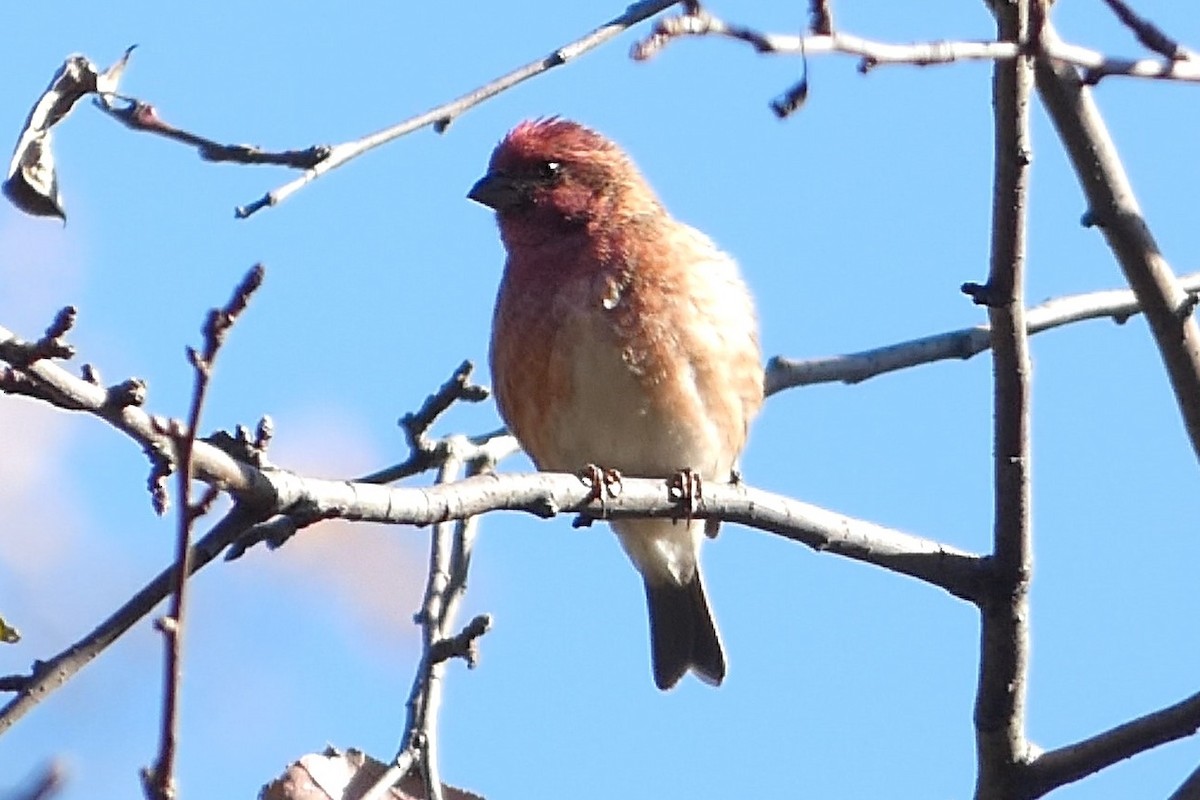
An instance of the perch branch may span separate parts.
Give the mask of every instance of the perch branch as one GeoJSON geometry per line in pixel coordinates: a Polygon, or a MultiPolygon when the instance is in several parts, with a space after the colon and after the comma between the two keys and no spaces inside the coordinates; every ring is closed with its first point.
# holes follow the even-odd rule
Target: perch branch
{"type": "MultiPolygon", "coordinates": [[[[582,514],[599,519],[642,517],[677,518],[681,512],[679,498],[672,493],[669,480],[624,478],[620,495],[595,502],[591,490],[576,475],[552,473],[481,475],[448,485],[428,487],[394,487],[306,478],[278,470],[262,470],[261,481],[277,505],[265,508],[262,497],[250,495],[235,506],[235,511],[195,545],[192,552],[192,572],[206,564],[264,516],[297,507],[312,509],[326,517],[420,526],[476,516],[496,510],[524,511],[545,518],[559,513],[582,514]]],[[[875,565],[925,581],[965,600],[978,601],[985,578],[985,560],[972,553],[743,485],[709,484],[692,513],[695,518],[718,518],[777,534],[812,548],[875,565]]],[[[0,712],[0,733],[69,678],[168,595],[173,567],[168,568],[86,638],[36,669],[29,683],[0,712]]]]}

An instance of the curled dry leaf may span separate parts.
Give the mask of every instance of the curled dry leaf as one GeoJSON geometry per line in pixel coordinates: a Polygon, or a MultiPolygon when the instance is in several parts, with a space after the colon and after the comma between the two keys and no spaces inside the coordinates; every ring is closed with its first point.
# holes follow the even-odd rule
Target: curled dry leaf
{"type": "Polygon", "coordinates": [[[49,86],[32,108],[18,140],[3,187],[4,195],[23,212],[38,216],[52,216],[65,220],[52,146],[52,128],[68,115],[78,101],[87,94],[115,92],[133,47],[129,47],[113,66],[101,73],[89,58],[77,54],[67,58],[52,79],[49,86]]]}
{"type": "Polygon", "coordinates": [[[11,626],[5,621],[3,617],[0,617],[0,643],[12,644],[20,641],[21,636],[19,632],[16,628],[11,626]]]}
{"type": "MultiPolygon", "coordinates": [[[[350,800],[361,797],[388,770],[386,765],[355,749],[344,752],[329,747],[325,752],[305,755],[288,767],[283,775],[264,787],[259,795],[260,800],[350,800]]],[[[385,796],[391,800],[424,800],[426,793],[415,770],[385,796]]],[[[443,784],[443,796],[448,800],[484,800],[479,795],[443,784]]]]}

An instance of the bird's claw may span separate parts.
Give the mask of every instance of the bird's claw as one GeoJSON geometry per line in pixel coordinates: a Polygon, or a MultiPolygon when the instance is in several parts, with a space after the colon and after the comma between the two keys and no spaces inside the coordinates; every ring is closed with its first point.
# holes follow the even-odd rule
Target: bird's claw
{"type": "Polygon", "coordinates": [[[685,521],[690,524],[693,520],[694,515],[703,496],[702,479],[700,473],[690,468],[684,468],[675,473],[671,479],[669,489],[671,499],[680,504],[685,521]]]}
{"type": "Polygon", "coordinates": [[[604,469],[594,464],[587,464],[579,475],[580,479],[589,489],[588,503],[600,502],[602,516],[606,511],[606,500],[615,499],[622,492],[622,475],[617,469],[604,469]]]}

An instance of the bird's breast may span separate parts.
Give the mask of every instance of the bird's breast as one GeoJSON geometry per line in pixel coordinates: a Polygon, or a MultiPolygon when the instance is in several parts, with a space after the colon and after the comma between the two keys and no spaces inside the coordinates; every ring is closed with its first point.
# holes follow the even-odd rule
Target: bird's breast
{"type": "Polygon", "coordinates": [[[590,463],[635,475],[665,476],[686,466],[711,475],[727,469],[715,428],[706,413],[689,360],[676,336],[682,329],[664,316],[671,313],[665,308],[648,309],[635,284],[620,275],[593,275],[560,285],[554,292],[518,289],[506,282],[498,299],[492,357],[500,411],[520,441],[542,470],[575,471],[590,463]]]}

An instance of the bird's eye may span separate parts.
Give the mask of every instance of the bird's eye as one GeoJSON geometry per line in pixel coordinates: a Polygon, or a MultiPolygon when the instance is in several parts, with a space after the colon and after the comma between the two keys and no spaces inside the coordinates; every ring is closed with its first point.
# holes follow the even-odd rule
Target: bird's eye
{"type": "Polygon", "coordinates": [[[561,171],[562,163],[555,161],[547,161],[541,163],[539,167],[539,172],[541,177],[548,180],[558,177],[561,171]]]}

